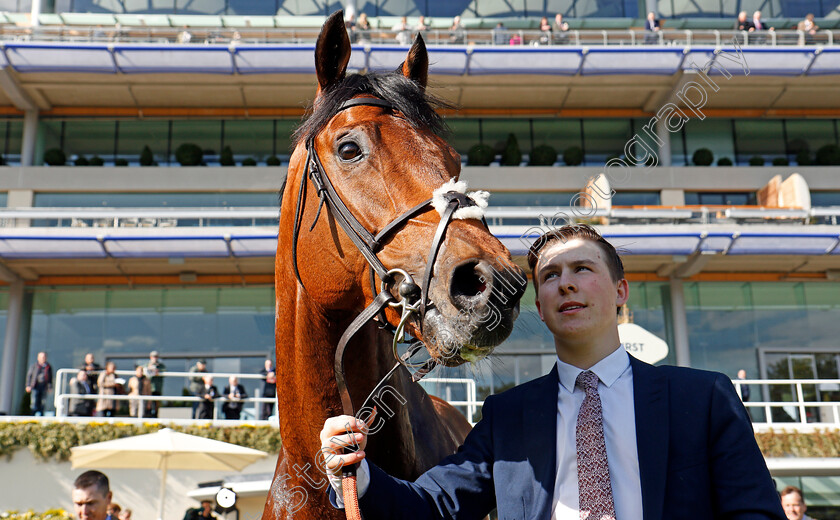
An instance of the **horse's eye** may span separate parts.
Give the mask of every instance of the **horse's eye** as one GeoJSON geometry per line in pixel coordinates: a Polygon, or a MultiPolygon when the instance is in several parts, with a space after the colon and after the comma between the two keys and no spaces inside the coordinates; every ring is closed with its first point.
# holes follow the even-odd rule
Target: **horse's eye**
{"type": "Polygon", "coordinates": [[[345,161],[349,161],[355,159],[361,155],[361,149],[356,143],[352,142],[347,142],[339,145],[338,153],[341,159],[345,161]]]}

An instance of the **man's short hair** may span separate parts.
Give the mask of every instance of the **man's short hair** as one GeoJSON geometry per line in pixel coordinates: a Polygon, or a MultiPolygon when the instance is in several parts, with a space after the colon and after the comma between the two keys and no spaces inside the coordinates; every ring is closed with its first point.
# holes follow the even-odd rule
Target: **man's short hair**
{"type": "Polygon", "coordinates": [[[78,476],[74,483],[74,489],[86,489],[90,487],[96,487],[99,492],[104,496],[107,496],[110,491],[108,477],[102,472],[95,470],[90,470],[78,476]]]}
{"type": "Polygon", "coordinates": [[[547,246],[556,242],[564,243],[573,239],[589,240],[597,244],[605,254],[605,259],[612,281],[617,282],[625,277],[623,263],[614,246],[604,239],[596,229],[586,224],[575,224],[563,226],[547,232],[542,235],[531,245],[528,255],[528,264],[531,270],[535,291],[539,293],[539,283],[535,270],[542,250],[547,246]]]}
{"type": "Polygon", "coordinates": [[[805,504],[805,501],[803,493],[801,489],[795,486],[789,485],[782,490],[780,494],[780,499],[790,494],[795,493],[799,495],[802,504],[805,504]]]}

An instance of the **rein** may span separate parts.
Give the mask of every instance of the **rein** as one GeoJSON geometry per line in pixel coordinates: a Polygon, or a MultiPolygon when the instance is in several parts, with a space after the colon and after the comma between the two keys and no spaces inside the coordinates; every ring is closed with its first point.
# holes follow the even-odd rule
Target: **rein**
{"type": "MultiPolygon", "coordinates": [[[[429,299],[428,293],[436,259],[454,213],[460,208],[476,205],[475,201],[463,193],[452,191],[442,194],[446,203],[429,250],[425,271],[419,287],[409,273],[399,268],[388,270],[377,257],[377,252],[381,250],[383,241],[416,216],[433,208],[431,198],[411,208],[394,219],[375,235],[368,231],[353,214],[336,191],[317,153],[312,136],[306,143],[305,178],[301,179],[296,206],[292,249],[294,269],[298,282],[305,289],[298,270],[297,247],[306,196],[308,180],[312,182],[320,201],[317,211],[309,230],[314,229],[324,205],[367,261],[370,269],[371,284],[375,298],[351,323],[341,336],[335,355],[334,370],[344,414],[355,415],[350,393],[347,387],[343,361],[346,347],[352,337],[368,322],[381,315],[382,328],[390,327],[383,313],[386,306],[401,308],[401,316],[398,326],[394,329],[393,352],[398,361],[377,384],[364,402],[361,409],[365,409],[370,400],[400,365],[419,369],[412,374],[412,381],[417,382],[435,367],[436,361],[430,359],[419,365],[412,365],[409,360],[424,344],[416,340],[402,356],[398,356],[398,345],[406,323],[416,315],[417,326],[422,331],[423,316],[435,305],[429,299]],[[391,293],[399,276],[402,280],[398,287],[398,299],[391,293]],[[375,281],[377,276],[381,281],[377,294],[375,281]]],[[[342,467],[342,481],[348,518],[360,518],[355,483],[356,465],[342,467]]],[[[372,106],[394,111],[393,104],[372,96],[349,99],[340,105],[337,112],[359,106],[372,106]]]]}

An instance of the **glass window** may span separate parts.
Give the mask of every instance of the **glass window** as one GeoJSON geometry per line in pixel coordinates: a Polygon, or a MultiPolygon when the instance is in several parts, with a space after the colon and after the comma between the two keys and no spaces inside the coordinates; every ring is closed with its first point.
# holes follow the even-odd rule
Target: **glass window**
{"type": "Polygon", "coordinates": [[[738,157],[738,163],[747,163],[752,156],[766,156],[770,159],[784,154],[786,148],[781,120],[735,120],[735,134],[738,157]]]}
{"type": "Polygon", "coordinates": [[[669,348],[668,356],[656,364],[676,364],[676,359],[674,349],[674,343],[668,320],[670,313],[670,291],[668,283],[654,282],[630,282],[630,295],[627,306],[632,315],[633,322],[666,342],[669,348]]]}
{"type": "Polygon", "coordinates": [[[491,193],[490,202],[490,206],[569,206],[572,199],[578,192],[499,192],[495,191],[491,193]]]}
{"type": "Polygon", "coordinates": [[[812,206],[816,207],[835,206],[840,206],[840,191],[811,191],[810,194],[812,206]]]}
{"type": "Polygon", "coordinates": [[[626,144],[632,137],[630,119],[625,119],[595,119],[591,120],[584,120],[583,125],[585,161],[589,165],[603,165],[610,157],[620,157],[624,155],[624,148],[626,144]]]}
{"type": "Polygon", "coordinates": [[[293,119],[283,119],[279,120],[276,120],[276,152],[278,156],[289,155],[293,152],[293,134],[299,125],[301,121],[293,119]]]}
{"type": "Polygon", "coordinates": [[[230,120],[224,122],[224,146],[230,146],[238,164],[245,157],[251,157],[260,162],[275,152],[275,146],[273,141],[274,121],[270,120],[230,120]]]}
{"type": "MultiPolygon", "coordinates": [[[[686,154],[689,165],[693,165],[692,159],[695,152],[701,148],[707,148],[713,152],[715,164],[719,159],[726,157],[735,162],[734,143],[732,137],[732,124],[730,120],[713,120],[708,119],[701,121],[692,119],[686,123],[683,129],[685,136],[685,149],[682,153],[686,154]]],[[[672,143],[678,140],[679,135],[675,134],[672,143]]],[[[739,153],[742,152],[739,139],[739,153]]]]}
{"type": "Polygon", "coordinates": [[[112,162],[114,158],[115,136],[115,121],[83,120],[66,120],[64,131],[64,150],[69,162],[73,155],[82,155],[88,158],[95,155],[112,162]]]}
{"type": "Polygon", "coordinates": [[[503,151],[509,135],[514,134],[517,140],[520,150],[524,153],[528,153],[531,148],[530,126],[528,120],[514,119],[482,119],[482,127],[483,143],[492,146],[499,154],[503,151]]]}
{"type": "Polygon", "coordinates": [[[205,152],[205,156],[214,156],[220,153],[221,135],[221,121],[217,120],[177,120],[173,121],[171,149],[173,154],[172,161],[175,162],[174,154],[178,147],[183,144],[188,143],[196,144],[205,152]]]}
{"type": "Polygon", "coordinates": [[[612,206],[652,206],[660,204],[660,192],[625,191],[617,191],[612,198],[612,206]]]}
{"type": "Polygon", "coordinates": [[[479,124],[479,119],[449,118],[446,120],[451,132],[446,140],[455,148],[457,152],[463,156],[462,160],[466,159],[466,154],[470,148],[480,143],[479,124]]]}
{"type": "Polygon", "coordinates": [[[558,153],[558,160],[562,161],[563,152],[570,147],[575,146],[580,147],[582,146],[580,121],[576,119],[534,119],[533,123],[534,137],[535,145],[547,144],[555,148],[558,153]]]}
{"type": "Polygon", "coordinates": [[[20,160],[20,155],[22,140],[22,132],[23,124],[21,119],[6,119],[0,121],[0,147],[2,147],[2,155],[3,161],[7,164],[19,164],[20,160]]]}
{"type": "Polygon", "coordinates": [[[784,121],[788,145],[786,149],[788,153],[800,143],[805,143],[812,154],[821,147],[828,144],[836,144],[835,137],[835,122],[831,120],[823,120],[810,119],[806,120],[786,120],[784,121]]]}
{"type": "Polygon", "coordinates": [[[118,146],[119,155],[128,158],[132,161],[138,161],[144,147],[148,146],[152,152],[156,162],[163,165],[168,162],[167,157],[169,130],[169,121],[161,120],[121,120],[119,125],[118,146]]]}
{"type": "Polygon", "coordinates": [[[693,192],[687,191],[685,194],[685,205],[757,205],[755,192],[693,192]]]}
{"type": "Polygon", "coordinates": [[[220,192],[216,193],[35,193],[33,207],[276,207],[278,203],[277,194],[273,192],[265,193],[251,193],[220,192]]]}

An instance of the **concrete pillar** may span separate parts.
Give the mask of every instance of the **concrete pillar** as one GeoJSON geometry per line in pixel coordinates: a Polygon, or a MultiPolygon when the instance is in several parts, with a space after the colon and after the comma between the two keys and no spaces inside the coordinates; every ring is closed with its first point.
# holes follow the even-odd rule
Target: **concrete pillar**
{"type": "Polygon", "coordinates": [[[661,119],[657,118],[656,129],[657,136],[662,143],[659,149],[659,166],[664,167],[668,167],[672,166],[671,149],[670,140],[671,134],[666,125],[661,119]]]}
{"type": "Polygon", "coordinates": [[[31,26],[35,27],[39,26],[39,18],[41,11],[41,0],[32,0],[31,9],[31,26]]]}
{"type": "Polygon", "coordinates": [[[29,110],[25,112],[23,130],[21,154],[21,166],[31,166],[35,164],[35,149],[38,126],[38,116],[39,114],[37,110],[29,110]]]}
{"type": "Polygon", "coordinates": [[[681,279],[671,278],[669,282],[670,291],[671,314],[673,325],[674,339],[675,343],[674,348],[676,359],[676,364],[679,366],[691,367],[690,359],[689,341],[683,283],[681,279]]]}
{"type": "Polygon", "coordinates": [[[24,292],[24,280],[18,279],[10,283],[9,298],[9,305],[7,315],[7,321],[2,360],[2,365],[0,369],[0,412],[11,415],[13,411],[13,396],[16,385],[21,387],[24,383],[15,381],[15,376],[18,359],[19,338],[24,292]]]}

